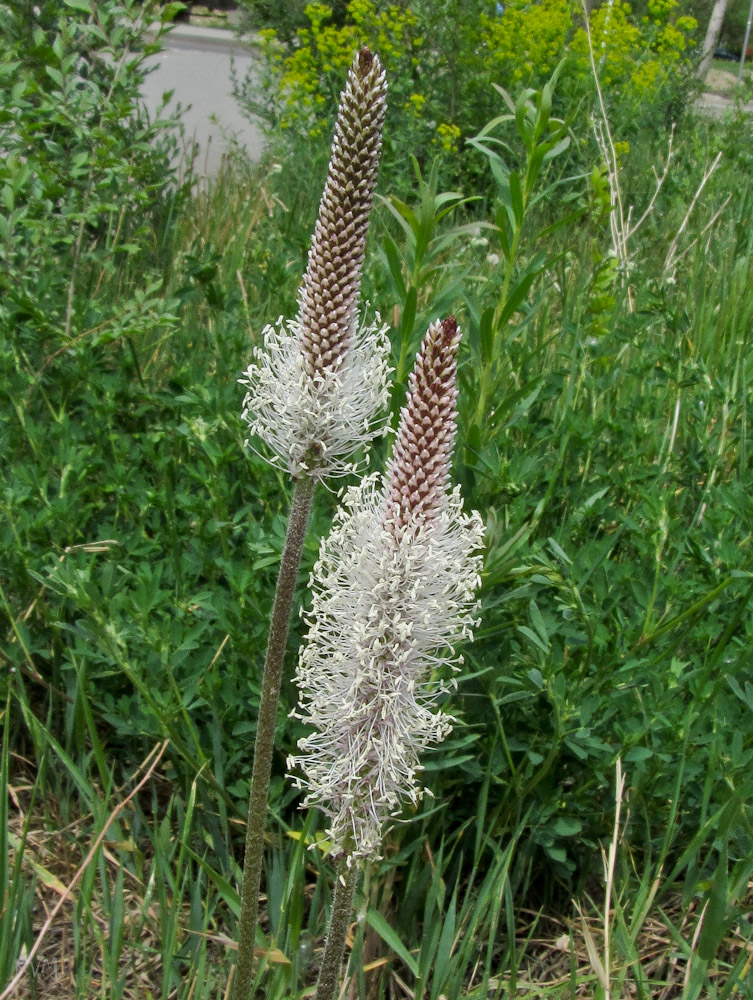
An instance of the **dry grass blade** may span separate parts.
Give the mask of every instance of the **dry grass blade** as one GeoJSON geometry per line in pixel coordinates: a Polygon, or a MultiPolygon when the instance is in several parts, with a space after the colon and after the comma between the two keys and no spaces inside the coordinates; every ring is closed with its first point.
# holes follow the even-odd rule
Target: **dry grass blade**
{"type": "Polygon", "coordinates": [[[0,1000],[7,1000],[14,992],[28,970],[57,914],[95,856],[110,826],[120,812],[136,795],[148,781],[168,746],[168,741],[164,741],[152,750],[139,767],[140,771],[149,764],[147,771],[125,799],[113,809],[81,865],[53,908],[48,915],[31,949],[14,977],[0,996],[0,1000]]]}
{"type": "Polygon", "coordinates": [[[663,270],[665,275],[671,272],[675,263],[675,257],[679,240],[687,225],[694,208],[702,192],[708,181],[717,169],[722,158],[722,151],[719,151],[711,166],[706,170],[702,179],[693,197],[682,222],[671,244],[665,260],[663,270]]]}

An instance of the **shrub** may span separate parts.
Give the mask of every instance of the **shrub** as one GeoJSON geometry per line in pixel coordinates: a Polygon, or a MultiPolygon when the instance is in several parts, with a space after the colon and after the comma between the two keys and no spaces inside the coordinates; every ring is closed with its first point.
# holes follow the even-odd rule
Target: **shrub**
{"type": "MultiPolygon", "coordinates": [[[[5,459],[0,477],[4,513],[0,545],[7,554],[0,571],[0,583],[16,615],[37,603],[38,575],[68,558],[75,579],[85,588],[86,569],[100,539],[118,537],[116,524],[134,498],[129,487],[128,460],[137,450],[124,445],[143,428],[143,413],[139,413],[143,366],[156,340],[175,329],[175,303],[163,291],[168,220],[182,193],[172,161],[174,129],[169,121],[151,122],[141,107],[139,92],[147,57],[160,43],[143,44],[143,27],[158,13],[156,4],[138,5],[132,0],[67,0],[66,4],[0,6],[0,33],[6,42],[0,58],[0,278],[0,434],[5,459]],[[101,445],[117,427],[125,434],[106,451],[101,445]]],[[[75,628],[82,606],[67,604],[76,588],[65,585],[51,615],[28,619],[34,635],[12,648],[11,662],[18,666],[37,653],[55,676],[62,662],[71,668],[59,638],[66,628],[75,628]]],[[[170,4],[162,10],[158,38],[177,8],[170,4]]]]}
{"type": "MultiPolygon", "coordinates": [[[[142,46],[143,26],[156,11],[156,4],[140,9],[133,0],[92,4],[87,0],[70,0],[61,17],[58,4],[44,3],[41,8],[0,7],[1,34],[10,41],[0,56],[0,132],[4,151],[0,171],[3,210],[0,216],[0,326],[7,343],[23,354],[22,368],[31,380],[59,350],[65,354],[59,363],[138,330],[162,325],[161,307],[154,293],[160,281],[157,269],[143,281],[147,260],[154,267],[154,225],[165,205],[165,193],[175,185],[168,121],[150,122],[139,103],[139,86],[145,74],[145,57],[160,45],[142,46]],[[104,292],[115,275],[117,263],[129,259],[141,275],[140,296],[113,314],[104,292]]],[[[175,4],[162,10],[163,29],[175,12],[175,4]]]]}
{"type": "MultiPolygon", "coordinates": [[[[595,62],[601,85],[605,93],[610,113],[617,121],[622,132],[635,132],[640,125],[668,109],[672,110],[690,80],[697,22],[690,16],[677,16],[678,0],[649,0],[646,15],[638,21],[632,15],[630,5],[622,0],[612,4],[605,4],[594,11],[590,20],[591,37],[595,62]]],[[[572,65],[571,85],[574,97],[579,92],[585,94],[591,89],[591,63],[586,29],[582,27],[576,30],[570,46],[572,65]]]]}
{"type": "MultiPolygon", "coordinates": [[[[541,87],[561,60],[565,61],[559,101],[567,101],[572,121],[577,114],[585,128],[595,93],[587,35],[575,0],[511,0],[500,15],[497,4],[488,0],[460,3],[455,0],[397,6],[374,0],[350,0],[344,20],[332,18],[332,9],[319,1],[304,8],[309,25],[299,30],[294,42],[287,41],[273,27],[262,31],[263,87],[247,78],[241,97],[247,106],[263,117],[272,128],[309,142],[330,130],[335,106],[353,50],[365,43],[381,54],[391,85],[385,156],[387,170],[399,174],[410,152],[422,163],[435,154],[445,155],[456,173],[462,172],[462,140],[478,131],[498,110],[493,85],[541,87]]],[[[688,88],[696,23],[693,18],[678,15],[678,0],[650,0],[645,17],[635,18],[628,3],[619,0],[596,9],[591,16],[591,31],[599,77],[618,131],[633,129],[639,119],[676,112],[677,103],[688,88]]]]}

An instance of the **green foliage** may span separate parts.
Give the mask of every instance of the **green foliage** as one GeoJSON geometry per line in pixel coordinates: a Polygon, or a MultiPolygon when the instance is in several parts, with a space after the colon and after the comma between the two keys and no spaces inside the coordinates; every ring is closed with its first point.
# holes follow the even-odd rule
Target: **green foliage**
{"type": "MultiPolygon", "coordinates": [[[[592,14],[590,20],[591,42],[597,74],[609,108],[624,131],[636,131],[652,118],[662,114],[669,121],[677,116],[690,83],[695,45],[696,19],[680,12],[678,0],[649,0],[645,15],[639,20],[631,15],[631,4],[618,0],[613,4],[600,6],[592,14]]],[[[586,28],[578,28],[572,39],[570,53],[574,67],[574,93],[587,91],[590,87],[591,63],[586,28]]]]}
{"type": "Polygon", "coordinates": [[[347,72],[356,50],[363,44],[377,42],[377,50],[391,82],[391,106],[397,113],[399,130],[423,137],[428,136],[422,113],[426,97],[414,92],[413,81],[419,71],[418,53],[425,42],[417,34],[417,17],[406,8],[395,5],[381,9],[370,0],[354,0],[348,7],[348,21],[343,24],[331,23],[332,9],[321,2],[308,4],[305,9],[308,26],[299,30],[294,46],[285,45],[273,28],[260,31],[263,81],[261,89],[251,77],[246,79],[241,101],[268,123],[308,142],[329,133],[347,72]]]}
{"type": "MultiPolygon", "coordinates": [[[[168,310],[157,293],[161,278],[155,253],[148,279],[118,315],[110,315],[104,292],[112,282],[124,279],[115,273],[118,262],[129,260],[143,278],[144,251],[165,203],[162,194],[172,175],[167,122],[149,123],[138,103],[138,88],[145,72],[143,58],[159,44],[142,49],[141,34],[149,9],[137,9],[133,2],[90,5],[83,1],[66,5],[64,15],[53,17],[50,3],[38,12],[0,8],[0,28],[7,41],[0,59],[0,86],[4,156],[0,165],[2,212],[0,216],[0,323],[13,334],[14,349],[29,377],[26,386],[16,386],[17,395],[34,380],[29,371],[41,373],[54,358],[70,368],[75,356],[120,339],[127,340],[134,330],[158,333],[172,322],[168,310]]],[[[163,27],[176,9],[163,10],[163,27]]]]}
{"type": "MultiPolygon", "coordinates": [[[[290,42],[307,23],[306,9],[308,0],[289,0],[284,4],[277,3],[273,0],[239,0],[238,6],[240,10],[242,30],[271,30],[284,42],[290,42]]],[[[331,9],[336,23],[340,24],[344,23],[347,7],[347,0],[332,0],[331,9]]]]}
{"type": "MultiPolygon", "coordinates": [[[[460,154],[462,139],[477,133],[494,113],[494,86],[540,88],[564,58],[566,65],[559,90],[581,125],[586,125],[595,93],[587,36],[579,6],[572,0],[510,0],[501,14],[492,0],[445,0],[432,4],[388,4],[373,0],[351,0],[345,17],[333,18],[330,6],[314,2],[304,8],[308,24],[299,28],[293,42],[270,26],[261,31],[262,87],[254,77],[248,77],[240,95],[243,103],[294,142],[328,134],[353,51],[365,43],[380,55],[391,83],[385,158],[387,171],[399,171],[407,153],[414,153],[423,164],[425,155],[442,155],[456,174],[468,169],[460,154]]],[[[633,131],[645,121],[678,112],[689,85],[696,21],[680,12],[677,0],[652,0],[642,18],[633,17],[628,3],[605,4],[592,11],[590,27],[598,74],[610,108],[625,131],[633,131]]]]}
{"type": "MultiPolygon", "coordinates": [[[[469,505],[481,510],[488,526],[482,621],[448,708],[458,720],[453,736],[424,761],[433,797],[396,825],[359,894],[353,945],[354,996],[375,997],[399,981],[418,996],[456,1000],[512,993],[540,967],[528,954],[543,915],[521,929],[519,910],[567,909],[573,891],[604,905],[599,849],[613,837],[615,761],[621,757],[627,781],[612,904],[612,992],[648,997],[671,984],[641,962],[641,934],[654,917],[668,928],[673,958],[688,973],[683,997],[750,995],[749,926],[741,916],[751,875],[753,703],[749,671],[753,593],[750,419],[753,262],[749,118],[684,124],[670,171],[622,268],[612,245],[613,196],[607,166],[579,123],[575,44],[557,74],[483,91],[491,114],[461,132],[456,154],[424,132],[423,114],[453,74],[413,77],[412,58],[440,44],[435,40],[395,49],[392,88],[421,112],[410,146],[391,138],[393,178],[375,214],[363,293],[392,326],[396,413],[413,351],[430,318],[454,310],[464,332],[455,469],[469,505]],[[689,213],[703,170],[721,148],[725,156],[689,213]],[[444,184],[453,157],[462,158],[463,185],[444,184]]],[[[1,58],[2,206],[0,602],[3,614],[0,786],[0,982],[6,982],[37,930],[34,901],[54,865],[28,832],[42,826],[84,857],[149,748],[167,739],[158,783],[117,819],[76,893],[72,958],[76,996],[125,996],[146,965],[151,996],[223,997],[237,906],[238,859],[266,624],[282,542],[287,485],[243,443],[237,378],[264,323],[293,310],[325,166],[315,142],[306,161],[272,158],[256,173],[229,166],[206,192],[182,191],[169,164],[170,145],[138,111],[136,93],[144,54],[129,6],[71,4],[65,18],[1,10],[10,43],[1,58]],[[120,65],[106,54],[127,38],[130,53],[120,65]],[[31,781],[18,778],[24,759],[38,762],[31,781]]],[[[283,767],[301,727],[286,717],[296,693],[287,685],[279,720],[258,989],[266,997],[302,996],[311,984],[331,893],[315,815],[300,819],[283,767]]],[[[639,217],[654,195],[653,165],[666,151],[666,137],[637,127],[617,149],[624,203],[639,217]]],[[[408,14],[366,5],[389,38],[421,38],[408,14]]],[[[577,967],[572,925],[570,982],[554,995],[605,989],[600,973],[577,967]]],[[[313,519],[300,592],[336,498],[322,494],[313,519]]],[[[606,96],[638,63],[610,61],[606,96]]],[[[648,62],[656,26],[637,26],[624,14],[622,33],[640,29],[648,62]]],[[[309,40],[324,45],[324,19],[309,40]]]]}

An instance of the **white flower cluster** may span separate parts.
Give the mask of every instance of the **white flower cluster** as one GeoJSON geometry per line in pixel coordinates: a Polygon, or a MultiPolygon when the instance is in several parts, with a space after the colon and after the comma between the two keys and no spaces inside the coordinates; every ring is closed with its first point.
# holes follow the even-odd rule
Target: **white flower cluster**
{"type": "Polygon", "coordinates": [[[389,398],[389,344],[387,329],[377,317],[374,323],[360,326],[351,338],[346,350],[334,365],[311,376],[305,369],[305,354],[301,351],[299,323],[279,318],[277,326],[267,326],[263,332],[263,344],[254,350],[254,361],[239,381],[248,388],[243,407],[243,419],[248,422],[250,434],[259,436],[274,453],[273,464],[296,477],[306,473],[317,480],[351,473],[357,468],[352,458],[359,447],[386,433],[386,421],[374,422],[385,412],[389,398]]]}
{"type": "Polygon", "coordinates": [[[478,513],[464,514],[459,489],[444,495],[444,501],[433,517],[415,516],[397,535],[385,521],[387,481],[372,476],[347,491],[328,538],[323,540],[312,578],[313,606],[307,615],[308,635],[300,654],[296,678],[301,695],[298,717],[316,728],[314,733],[298,741],[300,754],[287,760],[297,786],[307,790],[305,805],[317,804],[330,819],[328,832],[335,855],[378,858],[386,821],[399,814],[404,799],[417,803],[423,791],[418,779],[421,751],[447,737],[453,720],[436,706],[452,681],[445,666],[457,663],[456,644],[471,637],[482,558],[483,526],[478,513]]]}

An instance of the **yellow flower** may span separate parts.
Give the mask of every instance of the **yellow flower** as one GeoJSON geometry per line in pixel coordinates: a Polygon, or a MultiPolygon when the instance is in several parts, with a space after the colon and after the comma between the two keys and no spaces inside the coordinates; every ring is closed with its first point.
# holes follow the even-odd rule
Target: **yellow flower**
{"type": "Polygon", "coordinates": [[[437,134],[435,142],[439,144],[444,152],[451,153],[457,152],[458,148],[458,140],[461,134],[460,128],[453,124],[440,123],[437,128],[437,134]]]}
{"type": "Polygon", "coordinates": [[[614,150],[619,166],[621,166],[625,158],[629,152],[630,147],[628,141],[618,141],[614,143],[614,150]]]}
{"type": "Polygon", "coordinates": [[[412,93],[405,104],[405,110],[412,112],[417,116],[420,115],[426,102],[426,98],[422,94],[412,93]]]}

